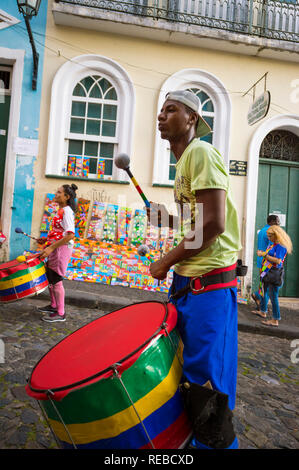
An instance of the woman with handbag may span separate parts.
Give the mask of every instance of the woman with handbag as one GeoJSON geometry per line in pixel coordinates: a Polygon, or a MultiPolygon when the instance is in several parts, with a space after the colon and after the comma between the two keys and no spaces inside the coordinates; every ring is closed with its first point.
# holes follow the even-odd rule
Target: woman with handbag
{"type": "Polygon", "coordinates": [[[269,245],[265,252],[258,250],[257,255],[263,257],[261,272],[261,280],[260,287],[262,292],[261,311],[257,313],[263,318],[267,318],[267,308],[270,297],[272,307],[272,318],[261,322],[266,325],[278,327],[281,318],[278,297],[278,293],[283,284],[284,271],[283,264],[287,254],[292,253],[292,243],[290,237],[280,226],[274,225],[267,230],[267,235],[270,241],[269,245]]]}

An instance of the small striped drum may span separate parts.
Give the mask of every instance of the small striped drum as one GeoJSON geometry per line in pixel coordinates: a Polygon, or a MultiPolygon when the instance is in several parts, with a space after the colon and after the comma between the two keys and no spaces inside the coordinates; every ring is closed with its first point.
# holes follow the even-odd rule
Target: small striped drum
{"type": "Polygon", "coordinates": [[[184,447],[191,434],[191,429],[184,410],[179,390],[182,373],[181,359],[182,353],[182,344],[175,327],[177,315],[174,305],[158,302],[141,302],[112,312],[90,323],[64,339],[48,352],[37,364],[33,370],[26,389],[27,393],[38,400],[59,443],[63,447],[110,449],[133,449],[146,448],[175,449],[184,447]]]}
{"type": "Polygon", "coordinates": [[[39,258],[35,257],[33,258],[29,258],[24,261],[13,260],[0,265],[0,303],[13,302],[28,297],[39,294],[48,287],[48,282],[44,263],[39,258]]]}

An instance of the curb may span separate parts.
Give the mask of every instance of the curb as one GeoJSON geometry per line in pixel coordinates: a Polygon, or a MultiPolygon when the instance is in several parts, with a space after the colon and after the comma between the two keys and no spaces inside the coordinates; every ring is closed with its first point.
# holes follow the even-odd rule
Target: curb
{"type": "MultiPolygon", "coordinates": [[[[65,304],[77,306],[81,308],[97,309],[109,312],[119,309],[134,303],[142,302],[142,299],[131,299],[124,297],[118,298],[114,298],[108,295],[99,295],[88,292],[65,289],[65,304]]],[[[239,314],[238,323],[238,330],[244,332],[255,334],[270,336],[291,340],[295,339],[299,339],[299,329],[297,328],[284,326],[280,325],[278,328],[274,327],[269,327],[248,321],[239,314]]],[[[49,295],[44,292],[37,297],[49,300],[49,295]]]]}
{"type": "Polygon", "coordinates": [[[245,321],[239,320],[238,323],[238,330],[244,332],[255,334],[277,337],[283,339],[293,340],[294,339],[299,339],[299,329],[290,329],[286,327],[278,326],[280,327],[268,327],[263,325],[259,326],[245,321]]]}
{"type": "Polygon", "coordinates": [[[71,292],[71,293],[66,290],[65,296],[67,304],[74,305],[82,308],[87,307],[85,308],[104,310],[114,310],[133,303],[128,299],[124,299],[124,298],[120,301],[116,299],[111,298],[110,296],[104,295],[99,296],[91,293],[87,293],[83,297],[81,292],[71,292]]]}

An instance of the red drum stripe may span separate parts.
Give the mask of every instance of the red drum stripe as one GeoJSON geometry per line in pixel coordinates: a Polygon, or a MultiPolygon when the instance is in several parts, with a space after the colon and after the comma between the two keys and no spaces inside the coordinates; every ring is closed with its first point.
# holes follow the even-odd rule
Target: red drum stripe
{"type": "Polygon", "coordinates": [[[18,298],[23,298],[29,296],[38,292],[42,289],[48,286],[48,280],[44,281],[44,282],[29,289],[20,293],[18,293],[18,298]]]}
{"type": "MultiPolygon", "coordinates": [[[[188,438],[192,434],[190,423],[184,410],[179,417],[169,427],[164,430],[157,436],[152,440],[153,444],[156,449],[178,449],[188,438]],[[171,443],[169,441],[171,435],[171,443]]],[[[149,442],[147,445],[140,449],[152,449],[152,448],[149,442]]]]}
{"type": "Polygon", "coordinates": [[[33,295],[37,292],[38,292],[42,289],[46,288],[48,285],[48,280],[47,280],[35,287],[22,292],[6,296],[1,296],[0,299],[0,303],[3,302],[8,302],[17,300],[28,296],[33,295]]]}

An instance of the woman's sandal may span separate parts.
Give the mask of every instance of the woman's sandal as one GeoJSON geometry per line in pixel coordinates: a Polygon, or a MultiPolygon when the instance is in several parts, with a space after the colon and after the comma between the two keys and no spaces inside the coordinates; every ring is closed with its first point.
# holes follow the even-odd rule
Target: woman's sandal
{"type": "Polygon", "coordinates": [[[252,310],[252,314],[253,314],[260,317],[265,319],[266,317],[267,319],[267,314],[262,314],[264,313],[258,310],[254,310],[253,312],[252,310]]]}
{"type": "Polygon", "coordinates": [[[268,320],[266,321],[262,321],[262,324],[269,326],[278,327],[279,325],[279,324],[273,323],[273,320],[268,320]]]}

